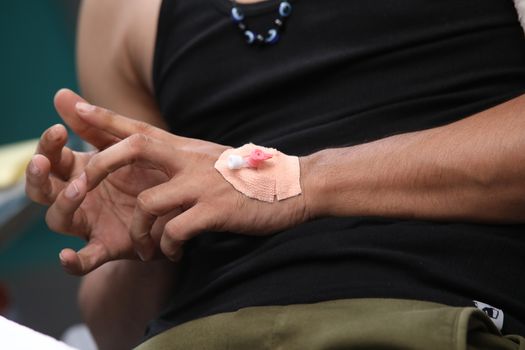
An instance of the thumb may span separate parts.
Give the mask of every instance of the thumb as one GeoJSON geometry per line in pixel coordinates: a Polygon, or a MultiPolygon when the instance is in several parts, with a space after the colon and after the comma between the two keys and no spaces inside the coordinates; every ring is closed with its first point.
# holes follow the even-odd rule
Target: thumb
{"type": "Polygon", "coordinates": [[[62,250],[59,255],[60,261],[64,269],[69,273],[75,275],[84,275],[92,271],[107,262],[111,260],[109,252],[103,244],[99,242],[88,242],[88,244],[77,252],[68,248],[62,250]]]}

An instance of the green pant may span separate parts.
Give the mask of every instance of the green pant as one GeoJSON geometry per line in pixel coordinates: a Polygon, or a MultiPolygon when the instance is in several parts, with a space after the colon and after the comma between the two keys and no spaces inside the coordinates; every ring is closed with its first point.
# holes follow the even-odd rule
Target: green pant
{"type": "Polygon", "coordinates": [[[525,339],[518,336],[502,336],[484,313],[473,307],[453,307],[435,303],[407,300],[385,299],[352,299],[300,305],[257,307],[246,308],[235,312],[219,314],[188,322],[158,335],[137,347],[137,350],[197,349],[202,350],[256,350],[295,349],[299,350],[344,349],[433,349],[439,350],[454,349],[518,349],[525,350],[525,339]]]}

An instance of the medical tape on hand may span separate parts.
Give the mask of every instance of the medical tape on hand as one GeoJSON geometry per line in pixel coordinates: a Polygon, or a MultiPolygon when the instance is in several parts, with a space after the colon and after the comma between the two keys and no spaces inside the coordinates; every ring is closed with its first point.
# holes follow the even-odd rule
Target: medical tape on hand
{"type": "Polygon", "coordinates": [[[235,149],[229,149],[223,152],[215,164],[215,169],[238,191],[251,198],[267,202],[271,202],[278,201],[293,197],[301,194],[300,177],[300,169],[299,158],[295,156],[289,156],[275,149],[258,146],[250,143],[235,149]]]}

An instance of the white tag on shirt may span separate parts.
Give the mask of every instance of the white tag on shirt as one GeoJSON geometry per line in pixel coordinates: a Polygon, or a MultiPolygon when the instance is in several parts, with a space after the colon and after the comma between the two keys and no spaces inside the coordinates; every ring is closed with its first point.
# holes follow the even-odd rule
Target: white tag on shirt
{"type": "Polygon", "coordinates": [[[488,304],[481,302],[477,301],[473,301],[475,306],[486,314],[492,321],[500,331],[502,330],[504,319],[504,315],[503,311],[488,304]]]}

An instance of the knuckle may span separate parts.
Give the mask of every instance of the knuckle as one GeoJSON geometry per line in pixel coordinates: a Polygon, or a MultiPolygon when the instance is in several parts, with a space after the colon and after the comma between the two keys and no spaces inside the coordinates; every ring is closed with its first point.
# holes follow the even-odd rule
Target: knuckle
{"type": "MultiPolygon", "coordinates": [[[[205,231],[222,231],[222,225],[219,224],[221,215],[218,215],[218,212],[214,208],[214,206],[206,203],[200,204],[200,209],[197,215],[198,219],[194,230],[198,233],[205,231]]],[[[228,203],[222,206],[224,211],[228,210],[228,203]]],[[[233,212],[232,211],[232,215],[228,215],[227,217],[231,217],[237,213],[233,212]]]]}
{"type": "Polygon", "coordinates": [[[133,154],[138,154],[146,147],[149,142],[149,138],[146,135],[139,133],[132,135],[126,139],[129,147],[133,154]]]}
{"type": "Polygon", "coordinates": [[[169,222],[165,225],[164,230],[164,234],[162,235],[166,236],[166,239],[170,241],[171,241],[174,239],[174,235],[176,231],[176,224],[172,222],[169,222]]]}
{"type": "Polygon", "coordinates": [[[191,233],[187,231],[180,231],[177,236],[178,240],[184,242],[185,242],[191,239],[192,237],[191,233]]]}
{"type": "Polygon", "coordinates": [[[149,232],[140,232],[136,231],[138,232],[132,232],[131,236],[130,234],[131,239],[134,243],[136,248],[144,248],[147,244],[149,241],[149,232]]]}
{"type": "Polygon", "coordinates": [[[172,255],[174,250],[175,250],[173,243],[173,241],[169,240],[168,241],[165,237],[164,239],[161,243],[161,244],[160,248],[164,255],[169,256],[171,256],[172,255]]]}
{"type": "Polygon", "coordinates": [[[62,227],[59,224],[54,218],[50,209],[46,213],[45,220],[46,224],[51,231],[57,232],[61,232],[62,227]]]}
{"type": "Polygon", "coordinates": [[[176,241],[164,241],[161,245],[161,250],[164,254],[166,256],[169,258],[173,258],[177,256],[179,251],[182,246],[182,242],[177,243],[176,241]]]}
{"type": "Polygon", "coordinates": [[[175,256],[176,249],[170,246],[166,246],[166,245],[162,247],[161,246],[161,250],[166,257],[171,258],[175,256]]]}
{"type": "Polygon", "coordinates": [[[145,212],[154,214],[150,212],[155,199],[154,195],[151,193],[146,191],[141,193],[137,196],[137,204],[140,209],[145,212]]]}
{"type": "Polygon", "coordinates": [[[165,227],[164,232],[165,230],[164,235],[165,235],[168,242],[171,243],[176,242],[174,241],[180,240],[179,235],[180,232],[178,223],[174,222],[168,222],[165,227]]]}
{"type": "Polygon", "coordinates": [[[146,135],[150,134],[152,130],[152,126],[149,124],[145,122],[141,121],[137,121],[135,125],[135,130],[136,128],[137,133],[146,135]]]}
{"type": "Polygon", "coordinates": [[[97,154],[93,156],[92,156],[88,163],[86,167],[86,170],[90,169],[99,170],[101,166],[100,156],[97,154]]]}

